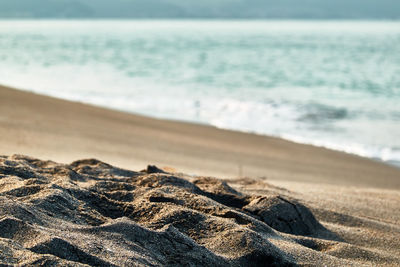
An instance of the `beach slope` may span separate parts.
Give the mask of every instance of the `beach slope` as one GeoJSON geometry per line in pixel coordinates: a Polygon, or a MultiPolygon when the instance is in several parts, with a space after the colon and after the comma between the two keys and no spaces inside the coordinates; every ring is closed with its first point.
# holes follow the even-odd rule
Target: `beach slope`
{"type": "Polygon", "coordinates": [[[276,138],[219,129],[209,126],[180,122],[154,119],[39,95],[0,86],[0,155],[21,154],[68,163],[80,158],[96,158],[118,166],[130,169],[139,169],[150,164],[172,167],[182,172],[216,176],[224,178],[241,177],[262,177],[271,181],[288,181],[318,183],[392,189],[400,189],[400,170],[384,164],[360,157],[322,148],[299,144],[276,138]]]}

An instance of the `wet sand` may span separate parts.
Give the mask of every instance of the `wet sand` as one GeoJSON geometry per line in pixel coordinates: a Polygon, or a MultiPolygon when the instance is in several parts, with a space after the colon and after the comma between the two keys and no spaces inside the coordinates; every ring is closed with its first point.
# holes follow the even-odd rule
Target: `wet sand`
{"type": "Polygon", "coordinates": [[[313,146],[298,144],[277,138],[218,129],[214,127],[180,122],[155,119],[62,100],[7,88],[0,86],[0,155],[22,154],[67,163],[80,158],[96,158],[121,167],[132,169],[139,169],[149,164],[155,164],[159,166],[168,166],[189,174],[208,175],[231,178],[245,176],[257,178],[262,177],[271,180],[309,182],[395,189],[400,189],[400,169],[360,157],[313,146]]]}

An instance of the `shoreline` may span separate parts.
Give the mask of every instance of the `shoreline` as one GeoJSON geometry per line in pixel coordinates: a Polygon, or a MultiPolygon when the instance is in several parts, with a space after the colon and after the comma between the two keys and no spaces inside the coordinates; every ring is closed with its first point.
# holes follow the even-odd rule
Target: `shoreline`
{"type": "Polygon", "coordinates": [[[143,117],[151,119],[167,121],[171,122],[193,124],[201,126],[210,127],[222,130],[237,132],[271,138],[275,138],[302,145],[306,145],[311,146],[317,148],[321,148],[330,150],[367,159],[400,169],[400,160],[396,160],[392,159],[387,160],[374,156],[368,156],[353,152],[347,151],[338,147],[341,147],[337,145],[335,149],[334,145],[326,145],[321,142],[315,141],[315,142],[303,140],[303,141],[299,140],[302,138],[293,137],[293,138],[276,135],[265,134],[260,132],[256,132],[248,131],[226,127],[219,127],[213,124],[205,123],[189,120],[182,120],[160,117],[129,111],[125,109],[118,109],[97,104],[88,102],[71,99],[60,97],[56,95],[47,94],[43,94],[34,90],[29,89],[17,88],[11,85],[0,84],[0,87],[11,88],[16,90],[33,94],[41,96],[44,96],[71,102],[78,103],[95,107],[101,108],[112,111],[121,112],[129,114],[136,116],[143,117]]]}
{"type": "Polygon", "coordinates": [[[371,159],[312,145],[301,144],[275,137],[221,129],[212,126],[186,122],[157,119],[66,100],[41,95],[8,87],[0,86],[0,134],[5,137],[0,142],[0,154],[23,154],[67,163],[78,158],[96,157],[119,166],[138,169],[152,163],[162,166],[168,166],[182,172],[231,178],[240,176],[265,177],[269,180],[279,180],[299,182],[318,182],[330,184],[400,189],[400,168],[371,159]]]}

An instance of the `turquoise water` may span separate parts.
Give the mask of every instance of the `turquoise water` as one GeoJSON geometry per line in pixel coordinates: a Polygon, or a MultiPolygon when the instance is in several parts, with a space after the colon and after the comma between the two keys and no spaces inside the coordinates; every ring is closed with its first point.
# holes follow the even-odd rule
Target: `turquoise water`
{"type": "Polygon", "coordinates": [[[191,121],[209,124],[219,127],[282,137],[293,141],[327,147],[390,162],[400,161],[400,22],[302,21],[0,21],[0,83],[54,96],[91,103],[126,111],[164,118],[191,121]]]}

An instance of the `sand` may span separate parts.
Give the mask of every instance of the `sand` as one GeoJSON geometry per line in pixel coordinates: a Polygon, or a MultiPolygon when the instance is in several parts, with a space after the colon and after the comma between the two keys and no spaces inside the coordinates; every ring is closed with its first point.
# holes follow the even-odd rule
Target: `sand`
{"type": "Polygon", "coordinates": [[[114,165],[130,169],[139,169],[151,164],[162,166],[169,166],[185,173],[229,178],[246,176],[255,178],[262,177],[271,180],[327,183],[331,184],[400,189],[400,170],[371,160],[322,148],[299,144],[275,138],[218,129],[214,127],[173,121],[159,120],[33,94],[0,86],[0,154],[4,155],[21,154],[67,163],[83,158],[96,158],[114,165]]]}
{"type": "MultiPolygon", "coordinates": [[[[400,263],[400,228],[398,214],[387,218],[364,216],[368,212],[360,211],[354,214],[348,212],[365,204],[359,201],[366,199],[366,191],[352,200],[351,191],[341,192],[341,196],[351,202],[334,203],[329,197],[323,202],[311,197],[271,185],[262,180],[246,178],[225,181],[209,177],[191,176],[178,173],[169,173],[154,166],[138,172],[121,169],[94,159],[79,160],[67,165],[18,155],[0,158],[0,263],[17,265],[106,266],[293,266],[301,265],[323,266],[373,266],[377,264],[390,266],[400,263]]],[[[374,214],[379,216],[400,205],[399,192],[386,192],[385,197],[391,196],[391,202],[383,206],[386,210],[374,214]]]]}
{"type": "Polygon", "coordinates": [[[110,266],[157,265],[263,266],[267,265],[290,266],[300,265],[313,266],[396,266],[400,264],[400,170],[394,167],[352,155],[306,145],[297,144],[276,138],[222,130],[207,126],[154,119],[38,95],[0,86],[0,156],[0,189],[0,264],[13,265],[101,265],[110,266]],[[159,167],[149,167],[143,171],[149,163],[159,167]]]}

